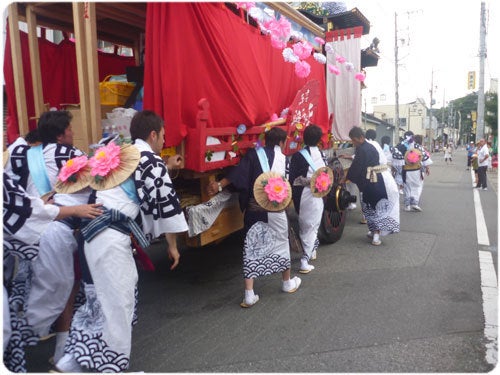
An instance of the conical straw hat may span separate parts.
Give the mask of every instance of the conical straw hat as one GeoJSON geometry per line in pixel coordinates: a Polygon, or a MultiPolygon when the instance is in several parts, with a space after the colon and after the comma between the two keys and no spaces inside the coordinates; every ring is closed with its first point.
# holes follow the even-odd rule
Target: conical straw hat
{"type": "Polygon", "coordinates": [[[254,184],[253,191],[255,199],[260,206],[267,211],[275,212],[284,210],[289,204],[292,198],[291,187],[288,181],[283,176],[276,172],[271,171],[260,174],[254,184]],[[265,191],[267,186],[270,191],[269,192],[265,191]],[[275,191],[272,191],[271,187],[273,187],[275,191]],[[278,198],[275,200],[271,200],[274,198],[278,198]]]}
{"type": "MultiPolygon", "coordinates": [[[[90,185],[94,190],[107,190],[118,186],[134,173],[140,161],[140,152],[133,144],[124,144],[120,146],[120,162],[117,167],[109,171],[106,176],[94,176],[91,178],[90,185]]],[[[94,158],[98,155],[100,149],[97,149],[94,158]]]]}
{"type": "Polygon", "coordinates": [[[312,193],[314,197],[318,197],[321,198],[327,195],[330,191],[333,185],[334,180],[333,177],[333,172],[330,168],[325,166],[317,169],[313,174],[311,178],[310,184],[310,188],[312,193]],[[317,182],[319,177],[323,177],[325,173],[328,177],[329,181],[328,186],[324,187],[326,189],[318,189],[317,182]]]}

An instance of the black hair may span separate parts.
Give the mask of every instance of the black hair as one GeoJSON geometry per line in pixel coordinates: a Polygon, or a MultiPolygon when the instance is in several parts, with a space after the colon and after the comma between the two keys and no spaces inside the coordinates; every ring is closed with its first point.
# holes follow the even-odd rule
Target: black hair
{"type": "Polygon", "coordinates": [[[131,121],[130,128],[130,134],[133,141],[137,139],[147,140],[151,132],[151,131],[160,132],[164,125],[163,119],[158,115],[154,112],[149,110],[145,110],[136,113],[133,117],[131,121]]]}
{"type": "Polygon", "coordinates": [[[405,139],[407,136],[412,136],[415,134],[411,131],[406,131],[404,134],[405,139]]]}
{"type": "Polygon", "coordinates": [[[38,129],[34,129],[30,131],[24,136],[24,138],[28,144],[34,144],[40,142],[42,142],[42,140],[38,131],[38,129]]]}
{"type": "Polygon", "coordinates": [[[66,130],[70,125],[72,119],[72,115],[70,112],[62,110],[63,111],[49,111],[42,113],[38,122],[38,126],[37,127],[41,142],[44,144],[53,143],[57,143],[57,139],[59,136],[64,134],[66,130]]]}
{"type": "Polygon", "coordinates": [[[274,127],[265,133],[265,143],[266,147],[273,147],[277,145],[281,142],[282,142],[286,141],[287,135],[286,131],[282,129],[277,127],[274,127]]]}
{"type": "Polygon", "coordinates": [[[377,135],[375,130],[371,129],[368,129],[365,134],[365,137],[370,140],[375,140],[377,135]]]}
{"type": "Polygon", "coordinates": [[[314,124],[311,124],[304,129],[303,137],[305,145],[310,146],[317,146],[323,134],[323,133],[322,129],[318,126],[314,124]]]}
{"type": "Polygon", "coordinates": [[[385,144],[390,145],[391,142],[391,138],[390,137],[386,135],[381,138],[381,142],[382,146],[385,145],[385,144]]]}
{"type": "Polygon", "coordinates": [[[356,138],[366,137],[363,131],[360,127],[354,126],[349,132],[349,136],[351,139],[356,138]]]}

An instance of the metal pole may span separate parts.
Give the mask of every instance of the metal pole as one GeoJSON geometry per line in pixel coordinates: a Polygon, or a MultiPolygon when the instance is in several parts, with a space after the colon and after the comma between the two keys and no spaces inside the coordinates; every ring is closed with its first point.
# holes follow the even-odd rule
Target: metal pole
{"type": "Polygon", "coordinates": [[[486,55],[486,45],[485,41],[486,33],[485,7],[485,3],[483,1],[481,4],[480,31],[480,43],[479,56],[480,60],[479,75],[478,100],[477,113],[477,122],[476,137],[476,141],[480,139],[484,138],[484,116],[485,106],[484,83],[484,62],[486,55]]]}
{"type": "Polygon", "coordinates": [[[395,145],[399,143],[399,93],[398,89],[399,85],[398,80],[398,48],[397,41],[398,43],[397,28],[397,14],[395,11],[394,15],[395,29],[395,44],[394,48],[395,58],[395,114],[394,121],[395,131],[393,143],[395,145]]]}
{"type": "Polygon", "coordinates": [[[430,100],[429,119],[429,152],[432,152],[432,115],[433,95],[433,71],[432,69],[431,76],[431,81],[430,96],[430,100]]]}

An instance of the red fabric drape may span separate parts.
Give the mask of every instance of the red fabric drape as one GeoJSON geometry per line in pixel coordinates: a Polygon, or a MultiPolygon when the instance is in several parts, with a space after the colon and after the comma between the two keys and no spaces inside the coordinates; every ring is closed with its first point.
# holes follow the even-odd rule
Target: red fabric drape
{"type": "MultiPolygon", "coordinates": [[[[59,44],[55,44],[42,38],[38,38],[44,102],[49,103],[51,107],[59,108],[62,103],[79,103],[78,78],[77,73],[75,44],[71,41],[66,39],[59,44]]],[[[7,136],[8,142],[14,141],[19,135],[12,64],[11,49],[9,35],[7,35],[5,48],[4,63],[4,75],[8,106],[7,136]]],[[[100,81],[108,74],[124,74],[126,66],[135,66],[135,59],[131,57],[124,57],[106,53],[98,52],[99,77],[100,81]]],[[[28,38],[26,33],[20,32],[21,41],[22,63],[24,75],[28,117],[35,117],[35,112],[33,100],[32,81],[30,64],[28,38]]],[[[29,125],[30,129],[36,128],[36,121],[31,121],[29,125]]]]}
{"type": "MultiPolygon", "coordinates": [[[[280,50],[272,48],[269,37],[261,35],[260,31],[244,22],[221,3],[149,3],[147,11],[144,91],[144,108],[152,110],[164,117],[166,129],[166,146],[178,145],[186,134],[187,127],[195,125],[198,101],[202,98],[208,98],[214,127],[236,126],[241,123],[248,126],[259,125],[269,120],[273,113],[278,114],[290,105],[296,93],[309,80],[319,80],[321,96],[315,121],[327,133],[328,127],[324,66],[310,58],[311,74],[307,79],[298,78],[294,72],[294,65],[284,62],[280,50]]],[[[187,154],[198,150],[186,150],[187,154]]]]}

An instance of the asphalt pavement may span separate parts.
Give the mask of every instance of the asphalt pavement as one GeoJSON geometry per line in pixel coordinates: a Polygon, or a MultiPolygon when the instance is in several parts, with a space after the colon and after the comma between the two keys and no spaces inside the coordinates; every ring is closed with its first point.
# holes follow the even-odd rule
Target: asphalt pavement
{"type": "MultiPolygon", "coordinates": [[[[465,151],[457,150],[452,165],[445,165],[442,154],[433,154],[434,164],[425,184],[421,205],[423,212],[401,212],[401,233],[382,238],[382,246],[372,246],[366,236],[366,225],[359,224],[361,213],[359,208],[349,212],[343,236],[336,244],[320,245],[314,271],[302,277],[302,286],[294,295],[281,292],[280,274],[257,279],[254,287],[261,300],[252,308],[244,309],[238,306],[244,296],[241,265],[242,234],[238,232],[218,244],[197,249],[183,248],[179,268],[171,272],[163,242],[157,243],[147,249],[156,267],[155,272],[140,272],[138,316],[140,322],[134,327],[130,372],[137,372],[340,372],[489,372],[494,366],[485,360],[484,322],[478,250],[489,251],[497,261],[497,178],[494,172],[488,174],[490,190],[479,192],[491,243],[486,249],[477,244],[471,174],[465,167],[465,151]]],[[[47,358],[52,354],[54,342],[52,338],[29,350],[28,365],[29,372],[44,372],[48,370],[47,358]]],[[[295,252],[292,256],[292,275],[298,275],[299,257],[295,252]]]]}

